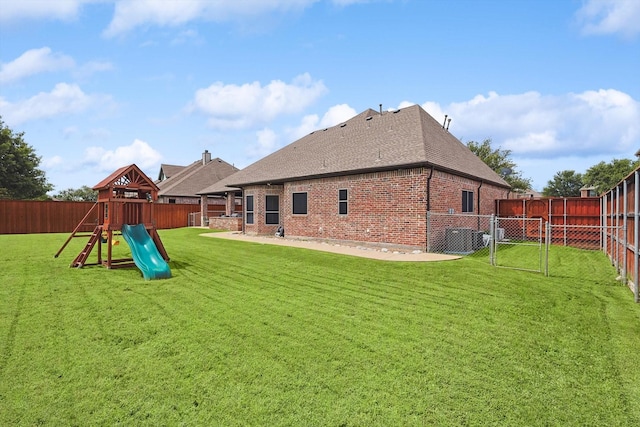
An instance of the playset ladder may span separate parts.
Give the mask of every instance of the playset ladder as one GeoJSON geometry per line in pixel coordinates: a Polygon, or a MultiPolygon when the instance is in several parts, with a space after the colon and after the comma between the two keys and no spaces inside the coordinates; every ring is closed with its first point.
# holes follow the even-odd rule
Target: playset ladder
{"type": "Polygon", "coordinates": [[[86,214],[76,227],[72,232],[63,245],[54,256],[56,258],[61,254],[71,240],[72,238],[76,237],[77,233],[79,232],[80,228],[86,225],[90,225],[86,221],[98,206],[98,202],[96,202],[86,214]]]}
{"type": "Polygon", "coordinates": [[[84,266],[93,248],[101,236],[102,226],[97,226],[94,230],[90,237],[88,242],[80,253],[74,260],[70,266],[80,268],[84,266]]]}

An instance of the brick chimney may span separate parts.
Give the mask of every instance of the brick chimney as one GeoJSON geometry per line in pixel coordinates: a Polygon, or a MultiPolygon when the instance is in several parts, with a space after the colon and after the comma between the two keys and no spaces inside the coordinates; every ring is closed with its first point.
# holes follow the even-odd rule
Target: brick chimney
{"type": "Polygon", "coordinates": [[[202,164],[205,165],[211,161],[211,153],[208,152],[206,149],[202,155],[202,164]]]}

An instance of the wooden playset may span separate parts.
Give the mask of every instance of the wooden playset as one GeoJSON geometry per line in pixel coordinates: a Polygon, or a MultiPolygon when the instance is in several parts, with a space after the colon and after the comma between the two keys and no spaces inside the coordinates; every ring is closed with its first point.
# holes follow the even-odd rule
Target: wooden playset
{"type": "Polygon", "coordinates": [[[92,188],[98,192],[97,202],[84,217],[55,256],[57,258],[73,237],[87,237],[87,234],[80,234],[80,230],[90,224],[86,222],[89,218],[95,218],[96,210],[98,219],[91,234],[87,243],[69,266],[79,268],[87,265],[102,265],[110,269],[121,267],[130,267],[135,265],[133,258],[112,259],[112,243],[117,242],[118,233],[122,233],[123,225],[143,225],[155,245],[160,256],[167,262],[169,258],[155,227],[154,218],[154,203],[158,197],[158,187],[136,165],[132,164],[117,170],[92,188]],[[97,263],[87,263],[89,256],[97,245],[97,263]],[[102,244],[106,243],[107,249],[106,260],[103,256],[102,244]]]}

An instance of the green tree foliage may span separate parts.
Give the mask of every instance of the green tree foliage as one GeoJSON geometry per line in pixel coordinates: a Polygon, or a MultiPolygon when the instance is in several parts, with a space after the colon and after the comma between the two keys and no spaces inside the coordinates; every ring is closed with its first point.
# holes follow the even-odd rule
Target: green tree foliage
{"type": "Polygon", "coordinates": [[[543,195],[549,197],[575,197],[580,196],[580,190],[583,186],[583,175],[572,170],[565,170],[556,173],[551,181],[550,179],[542,192],[543,195]]]}
{"type": "Polygon", "coordinates": [[[15,133],[0,119],[0,198],[11,199],[38,199],[47,198],[46,193],[54,188],[46,179],[45,172],[39,169],[41,158],[36,155],[34,149],[23,140],[24,133],[15,133]]]}
{"type": "Polygon", "coordinates": [[[53,197],[59,200],[74,201],[97,201],[97,192],[87,186],[83,186],[75,190],[71,188],[61,191],[53,197]]]}
{"type": "Polygon", "coordinates": [[[595,187],[597,194],[601,194],[611,189],[640,165],[640,160],[635,161],[628,159],[614,159],[608,163],[603,161],[589,168],[583,176],[583,180],[584,184],[595,187]]]}
{"type": "Polygon", "coordinates": [[[511,186],[513,191],[524,191],[530,188],[531,184],[531,179],[523,178],[521,172],[516,170],[517,164],[510,158],[511,154],[511,150],[501,149],[500,148],[494,149],[491,146],[492,140],[489,138],[480,143],[473,141],[469,141],[466,146],[493,170],[504,178],[511,186]]]}

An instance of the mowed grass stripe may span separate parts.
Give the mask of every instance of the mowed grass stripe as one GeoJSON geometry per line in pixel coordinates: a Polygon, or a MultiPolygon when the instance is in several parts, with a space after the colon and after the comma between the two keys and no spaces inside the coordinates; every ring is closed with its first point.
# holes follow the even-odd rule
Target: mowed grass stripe
{"type": "MultiPolygon", "coordinates": [[[[68,259],[50,258],[67,236],[0,236],[0,244],[13,247],[12,262],[2,263],[8,279],[0,292],[9,297],[0,304],[2,341],[14,331],[0,379],[1,424],[59,424],[388,425],[466,425],[470,424],[535,425],[633,425],[638,419],[639,374],[631,369],[640,348],[637,310],[627,289],[615,283],[611,267],[601,254],[557,252],[552,262],[570,271],[550,277],[495,268],[469,258],[451,263],[395,264],[298,249],[222,241],[198,236],[199,230],[181,229],[160,232],[172,258],[173,279],[146,283],[135,269],[109,271],[96,266],[80,270],[66,268],[75,251],[63,253],[68,259]],[[580,262],[588,264],[586,277],[578,273],[580,262]],[[21,262],[20,252],[28,255],[29,263],[21,262]],[[20,291],[25,294],[19,311],[20,291]]],[[[117,251],[128,252],[122,242],[117,251]]]]}

